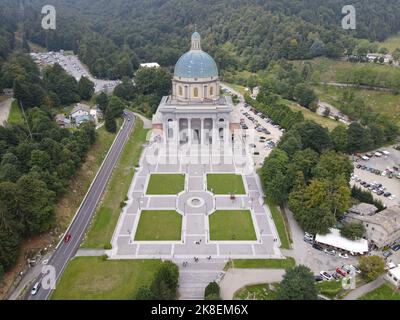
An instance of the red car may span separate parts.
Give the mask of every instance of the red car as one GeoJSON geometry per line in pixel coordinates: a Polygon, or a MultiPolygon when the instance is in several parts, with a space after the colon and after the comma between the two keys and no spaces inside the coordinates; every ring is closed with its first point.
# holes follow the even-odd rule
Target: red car
{"type": "Polygon", "coordinates": [[[64,239],[64,242],[67,243],[71,240],[71,235],[69,234],[67,234],[64,239]]]}
{"type": "Polygon", "coordinates": [[[336,267],[336,273],[340,274],[341,276],[345,277],[347,276],[347,272],[344,270],[338,267],[337,269],[336,267]]]}

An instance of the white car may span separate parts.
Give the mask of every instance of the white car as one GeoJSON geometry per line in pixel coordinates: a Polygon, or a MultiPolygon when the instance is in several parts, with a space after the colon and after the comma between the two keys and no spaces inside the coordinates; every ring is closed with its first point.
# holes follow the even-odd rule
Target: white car
{"type": "Polygon", "coordinates": [[[381,152],[385,155],[390,155],[390,152],[389,152],[385,150],[381,152]]]}
{"type": "Polygon", "coordinates": [[[362,156],[362,159],[366,161],[367,161],[370,159],[366,156],[362,156]]]}
{"type": "Polygon", "coordinates": [[[385,171],[383,171],[381,175],[382,176],[386,176],[387,172],[385,171]]]}
{"type": "Polygon", "coordinates": [[[31,291],[31,295],[36,295],[39,290],[41,286],[40,282],[36,282],[32,288],[31,291]]]}
{"type": "Polygon", "coordinates": [[[320,274],[324,279],[329,281],[333,279],[332,275],[325,271],[321,271],[320,274]]]}
{"type": "Polygon", "coordinates": [[[324,249],[324,251],[325,253],[330,255],[335,256],[336,254],[335,250],[331,249],[324,249]]]}
{"type": "Polygon", "coordinates": [[[396,196],[394,195],[392,195],[388,198],[391,200],[397,199],[396,198],[396,196]]]}
{"type": "Polygon", "coordinates": [[[345,253],[339,253],[339,257],[342,258],[347,259],[350,257],[345,253]]]}
{"type": "Polygon", "coordinates": [[[375,152],[374,156],[375,155],[377,157],[381,157],[382,155],[383,154],[379,152],[375,152]]]}

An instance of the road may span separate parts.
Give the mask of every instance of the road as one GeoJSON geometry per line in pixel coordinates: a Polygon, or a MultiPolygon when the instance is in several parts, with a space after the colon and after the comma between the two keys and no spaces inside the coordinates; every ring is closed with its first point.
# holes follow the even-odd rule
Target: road
{"type": "MultiPolygon", "coordinates": [[[[58,281],[68,263],[75,255],[80,246],[86,231],[94,215],[97,206],[104,192],[113,170],[122,152],[124,146],[130,135],[135,122],[135,117],[132,112],[127,111],[126,119],[129,121],[125,121],[100,169],[99,170],[77,212],[66,233],[72,235],[71,240],[67,243],[61,240],[54,253],[47,264],[54,267],[56,272],[56,280],[58,281]]],[[[36,295],[32,296],[29,291],[27,300],[45,300],[49,298],[52,290],[41,288],[36,295]]]]}
{"type": "Polygon", "coordinates": [[[3,101],[0,101],[0,125],[3,125],[8,119],[9,114],[11,107],[11,106],[13,99],[11,98],[9,98],[3,101]]]}

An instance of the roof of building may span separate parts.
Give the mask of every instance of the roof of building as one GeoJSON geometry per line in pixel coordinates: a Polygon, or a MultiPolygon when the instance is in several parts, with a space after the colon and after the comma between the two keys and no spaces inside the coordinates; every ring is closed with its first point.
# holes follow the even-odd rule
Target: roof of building
{"type": "Polygon", "coordinates": [[[371,215],[375,214],[378,210],[378,209],[375,205],[371,204],[364,203],[360,203],[360,204],[355,205],[348,210],[348,212],[349,212],[361,215],[371,215]]]}
{"type": "Polygon", "coordinates": [[[161,66],[159,64],[155,62],[150,62],[152,63],[144,63],[140,64],[140,67],[145,68],[145,67],[150,68],[157,68],[161,66]]]}
{"type": "Polygon", "coordinates": [[[398,267],[393,268],[388,271],[390,273],[395,277],[398,279],[400,279],[400,266],[396,266],[398,267]]]}
{"type": "Polygon", "coordinates": [[[90,107],[82,104],[78,103],[73,109],[71,112],[71,114],[72,114],[78,111],[82,110],[88,112],[86,113],[90,113],[90,107]]]}
{"type": "Polygon", "coordinates": [[[325,235],[321,235],[317,234],[315,240],[316,242],[327,245],[347,251],[352,253],[356,253],[363,254],[368,252],[368,241],[364,239],[352,240],[346,238],[341,235],[339,229],[331,228],[329,233],[325,235]]]}
{"type": "Polygon", "coordinates": [[[351,213],[347,215],[351,218],[357,219],[362,221],[371,223],[379,225],[389,234],[391,234],[400,230],[400,205],[395,205],[384,210],[380,212],[370,216],[362,216],[351,213]]]}
{"type": "Polygon", "coordinates": [[[175,66],[174,75],[175,77],[192,78],[205,78],[218,77],[218,69],[216,64],[213,58],[207,53],[201,50],[200,41],[200,36],[196,31],[192,36],[192,43],[191,50],[181,56],[175,66]]]}
{"type": "Polygon", "coordinates": [[[83,122],[88,121],[93,121],[93,117],[89,115],[80,115],[82,116],[77,116],[75,120],[76,124],[78,125],[83,122]]]}
{"type": "Polygon", "coordinates": [[[59,122],[70,123],[70,119],[69,119],[63,114],[57,114],[55,117],[56,122],[59,122]]]}

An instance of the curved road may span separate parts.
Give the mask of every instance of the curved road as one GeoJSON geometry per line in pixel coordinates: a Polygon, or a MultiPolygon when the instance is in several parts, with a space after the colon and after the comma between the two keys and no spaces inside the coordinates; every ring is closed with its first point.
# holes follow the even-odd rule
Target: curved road
{"type": "MultiPolygon", "coordinates": [[[[66,234],[71,234],[71,239],[67,244],[62,239],[59,243],[55,251],[49,260],[48,265],[54,266],[56,273],[56,280],[59,280],[70,259],[74,257],[81,244],[82,240],[95,212],[97,206],[104,192],[113,170],[122,152],[124,146],[130,135],[135,122],[135,116],[131,111],[126,111],[125,121],[102,165],[93,181],[72,222],[66,232],[66,234]]],[[[45,300],[50,297],[52,290],[47,290],[42,287],[34,297],[28,291],[26,299],[31,300],[45,300]]]]}

